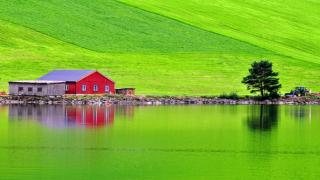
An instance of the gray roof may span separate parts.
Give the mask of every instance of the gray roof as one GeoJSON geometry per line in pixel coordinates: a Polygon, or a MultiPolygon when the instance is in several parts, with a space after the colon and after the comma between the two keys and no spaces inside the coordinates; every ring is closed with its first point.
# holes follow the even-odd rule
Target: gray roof
{"type": "Polygon", "coordinates": [[[68,81],[75,82],[80,80],[86,76],[96,71],[92,70],[54,70],[43,76],[37,79],[37,80],[41,80],[58,81],[68,81]]]}
{"type": "Polygon", "coordinates": [[[39,80],[21,80],[17,81],[11,81],[8,83],[12,83],[27,84],[56,84],[65,83],[65,81],[55,81],[39,80]]]}

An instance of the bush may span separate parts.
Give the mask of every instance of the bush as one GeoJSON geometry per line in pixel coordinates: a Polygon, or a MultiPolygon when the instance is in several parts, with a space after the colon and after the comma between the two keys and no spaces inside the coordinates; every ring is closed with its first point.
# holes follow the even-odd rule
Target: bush
{"type": "Polygon", "coordinates": [[[239,95],[235,92],[231,92],[230,94],[224,93],[223,92],[220,96],[219,94],[219,98],[224,99],[231,99],[236,100],[240,99],[239,95]]]}
{"type": "Polygon", "coordinates": [[[238,94],[235,92],[231,92],[229,95],[230,100],[231,99],[238,100],[240,98],[238,94]]]}
{"type": "Polygon", "coordinates": [[[268,97],[270,98],[268,99],[279,99],[280,98],[280,94],[277,92],[271,92],[268,97]]]}
{"type": "Polygon", "coordinates": [[[217,98],[217,96],[205,95],[201,96],[200,97],[200,98],[209,99],[213,99],[217,98]]]}
{"type": "Polygon", "coordinates": [[[222,99],[228,99],[228,94],[227,93],[223,93],[218,96],[218,97],[222,99]]]}
{"type": "Polygon", "coordinates": [[[272,100],[278,99],[282,96],[278,93],[277,92],[273,93],[267,94],[264,96],[253,96],[253,99],[256,101],[272,100]]]}

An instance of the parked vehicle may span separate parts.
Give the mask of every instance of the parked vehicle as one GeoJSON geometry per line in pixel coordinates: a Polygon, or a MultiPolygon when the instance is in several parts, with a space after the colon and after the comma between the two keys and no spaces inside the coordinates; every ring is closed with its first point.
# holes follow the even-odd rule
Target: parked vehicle
{"type": "Polygon", "coordinates": [[[309,90],[305,87],[297,87],[289,93],[287,93],[284,95],[288,97],[301,96],[307,96],[305,95],[310,94],[310,90],[309,90]]]}

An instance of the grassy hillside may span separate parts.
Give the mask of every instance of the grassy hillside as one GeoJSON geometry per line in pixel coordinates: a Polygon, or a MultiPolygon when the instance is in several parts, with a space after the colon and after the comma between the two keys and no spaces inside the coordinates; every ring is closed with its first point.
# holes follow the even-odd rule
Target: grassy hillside
{"type": "MultiPolygon", "coordinates": [[[[271,59],[275,65],[276,70],[280,72],[285,91],[297,85],[305,85],[310,87],[314,90],[320,90],[319,85],[320,76],[318,72],[320,68],[320,63],[317,53],[301,50],[302,45],[295,49],[283,43],[283,47],[291,49],[285,52],[280,48],[269,48],[278,46],[277,42],[268,41],[268,46],[252,41],[246,33],[239,38],[237,34],[233,36],[227,33],[222,33],[191,22],[197,21],[197,17],[205,18],[209,20],[216,17],[209,13],[195,16],[188,21],[176,15],[164,11],[169,8],[176,9],[177,13],[185,11],[192,12],[203,12],[199,9],[192,11],[187,9],[187,3],[180,9],[174,6],[173,1],[162,6],[161,2],[151,1],[145,4],[141,1],[120,3],[116,1],[106,1],[98,0],[93,2],[69,0],[55,0],[46,2],[42,1],[30,0],[22,1],[14,0],[9,2],[0,1],[0,90],[7,89],[7,80],[26,79],[34,79],[52,69],[96,69],[106,74],[116,81],[118,87],[129,86],[135,86],[139,94],[201,95],[218,94],[225,92],[236,91],[242,94],[248,93],[240,82],[242,78],[247,72],[248,66],[253,60],[262,59],[271,59]]],[[[307,42],[314,41],[306,37],[295,35],[307,42]]],[[[204,8],[199,2],[193,2],[200,8],[204,8]]],[[[215,24],[207,23],[208,27],[215,24]]],[[[253,20],[250,24],[258,23],[253,20]]],[[[282,36],[285,37],[285,29],[282,36]]],[[[227,16],[224,21],[228,22],[227,16]]],[[[256,17],[254,13],[250,16],[256,17]]]]}
{"type": "Polygon", "coordinates": [[[24,1],[16,0],[12,0],[8,2],[0,1],[0,18],[4,20],[30,28],[58,39],[90,50],[101,52],[144,52],[211,52],[215,51],[220,52],[232,52],[237,51],[247,53],[266,53],[264,49],[220,35],[187,25],[165,17],[151,13],[111,0],[100,0],[92,2],[85,0],[70,1],[62,0],[47,1],[29,0],[24,1]]]}
{"type": "Polygon", "coordinates": [[[308,0],[304,1],[288,0],[279,1],[275,0],[268,1],[254,0],[218,0],[214,1],[208,0],[188,0],[183,3],[179,0],[162,1],[156,0],[120,0],[133,6],[148,10],[162,15],[182,21],[197,27],[231,37],[263,47],[283,55],[315,62],[320,63],[320,15],[319,11],[320,7],[320,2],[317,0],[308,0]]]}

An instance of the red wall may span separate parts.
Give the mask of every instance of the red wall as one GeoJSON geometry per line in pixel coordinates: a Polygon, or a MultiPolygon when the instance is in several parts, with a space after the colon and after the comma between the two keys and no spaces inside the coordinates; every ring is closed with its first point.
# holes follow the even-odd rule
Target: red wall
{"type": "Polygon", "coordinates": [[[69,94],[75,94],[76,92],[76,83],[74,82],[68,82],[65,84],[69,86],[69,89],[64,93],[69,94]]]}
{"type": "Polygon", "coordinates": [[[75,83],[67,83],[69,86],[69,90],[65,92],[67,93],[65,94],[106,94],[105,90],[105,86],[108,85],[109,87],[109,94],[115,94],[115,83],[98,72],[95,72],[93,73],[79,81],[75,83]],[[98,85],[98,91],[94,91],[93,88],[94,84],[98,85]],[[82,91],[82,85],[86,85],[86,91],[82,91]]]}

